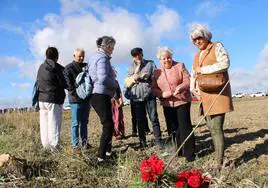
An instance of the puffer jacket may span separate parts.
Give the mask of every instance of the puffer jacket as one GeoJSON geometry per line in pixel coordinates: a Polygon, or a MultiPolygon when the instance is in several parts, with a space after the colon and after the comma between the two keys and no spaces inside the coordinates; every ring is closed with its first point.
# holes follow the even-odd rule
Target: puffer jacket
{"type": "MultiPolygon", "coordinates": [[[[140,101],[144,101],[148,99],[150,97],[152,97],[152,91],[151,87],[152,85],[152,81],[153,71],[157,68],[152,60],[146,60],[144,59],[141,63],[141,65],[138,73],[147,73],[149,76],[145,78],[141,79],[139,79],[139,82],[135,84],[130,88],[125,88],[124,92],[124,96],[128,99],[135,101],[133,102],[140,101]]],[[[137,65],[134,61],[130,66],[129,69],[128,76],[132,76],[135,72],[137,65]]]]}
{"type": "Polygon", "coordinates": [[[90,59],[88,64],[88,68],[89,74],[90,75],[93,82],[93,94],[97,93],[98,94],[105,94],[111,96],[109,97],[113,97],[118,86],[117,82],[116,82],[114,74],[114,70],[113,70],[110,62],[110,58],[108,55],[101,51],[96,51],[90,59]]]}
{"type": "Polygon", "coordinates": [[[50,59],[46,59],[44,63],[41,64],[39,68],[37,77],[39,84],[39,96],[38,98],[40,102],[45,102],[59,104],[64,104],[65,94],[64,88],[65,90],[67,88],[67,84],[63,74],[64,67],[50,59]]]}

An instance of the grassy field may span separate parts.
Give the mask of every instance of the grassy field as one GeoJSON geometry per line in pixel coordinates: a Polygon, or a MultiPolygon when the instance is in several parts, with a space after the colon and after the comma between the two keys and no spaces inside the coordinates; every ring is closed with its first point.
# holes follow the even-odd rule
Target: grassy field
{"type": "MultiPolygon", "coordinates": [[[[0,187],[116,187],[152,187],[141,182],[140,178],[139,165],[142,160],[148,158],[152,153],[156,153],[166,164],[174,151],[174,146],[170,145],[163,150],[152,147],[142,151],[135,149],[135,145],[138,144],[138,138],[128,136],[131,132],[131,119],[129,105],[124,108],[126,134],[127,138],[123,140],[115,140],[113,144],[115,155],[109,162],[105,168],[96,165],[97,152],[101,130],[101,125],[94,111],[90,111],[90,118],[88,126],[90,143],[93,148],[80,154],[73,154],[70,150],[70,112],[65,110],[64,114],[61,135],[61,144],[62,150],[58,153],[51,153],[42,149],[41,144],[39,130],[39,113],[37,112],[19,114],[15,113],[7,114],[0,116],[0,154],[8,153],[13,156],[11,161],[2,168],[0,168],[0,187]]],[[[168,169],[171,172],[178,172],[184,169],[189,169],[196,168],[209,173],[214,177],[216,182],[212,187],[268,187],[268,110],[267,106],[268,102],[268,97],[261,98],[244,98],[234,100],[235,111],[229,114],[227,114],[225,124],[226,147],[224,167],[220,174],[214,175],[212,169],[213,159],[212,142],[204,121],[195,132],[197,149],[197,159],[193,162],[187,163],[184,158],[175,158],[168,169]]],[[[163,137],[167,138],[166,128],[162,109],[159,105],[158,109],[163,137]]],[[[192,103],[192,121],[194,126],[200,119],[197,114],[197,108],[198,102],[192,103]]],[[[151,139],[151,135],[147,135],[149,143],[151,139]]]]}

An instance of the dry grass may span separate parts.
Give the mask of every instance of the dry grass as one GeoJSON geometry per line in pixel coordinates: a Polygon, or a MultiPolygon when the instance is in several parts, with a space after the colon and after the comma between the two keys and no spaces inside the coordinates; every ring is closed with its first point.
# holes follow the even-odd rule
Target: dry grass
{"type": "MultiPolygon", "coordinates": [[[[13,156],[14,162],[9,164],[9,168],[5,168],[0,169],[2,176],[0,176],[0,187],[100,187],[149,187],[152,185],[147,185],[141,182],[139,176],[139,165],[141,161],[151,155],[151,153],[157,153],[166,163],[169,159],[174,150],[173,146],[169,146],[164,150],[158,150],[152,147],[144,151],[137,151],[133,149],[133,146],[138,143],[138,137],[129,137],[124,140],[114,141],[113,145],[116,155],[105,168],[96,166],[96,160],[99,141],[101,130],[101,126],[95,112],[92,110],[90,116],[89,127],[89,139],[94,148],[79,155],[68,152],[70,145],[70,112],[64,112],[64,118],[61,135],[61,141],[62,149],[60,153],[51,153],[42,149],[40,141],[38,113],[6,114],[0,117],[0,153],[9,153],[13,156]],[[18,164],[18,160],[23,162],[18,164]],[[23,166],[24,171],[20,170],[23,166]]],[[[194,162],[186,163],[184,158],[176,158],[171,164],[168,170],[172,172],[178,172],[183,169],[198,168],[213,175],[215,184],[210,187],[261,187],[268,187],[268,131],[267,127],[268,123],[268,97],[251,99],[247,98],[234,100],[235,111],[227,115],[225,125],[226,147],[226,158],[224,167],[220,174],[215,174],[212,169],[213,159],[213,152],[211,148],[212,143],[205,124],[201,125],[195,133],[196,137],[198,157],[194,162]]],[[[129,106],[124,107],[126,135],[131,134],[131,119],[129,106]]],[[[163,116],[162,107],[158,108],[161,127],[164,139],[167,136],[165,130],[165,122],[163,116]]],[[[197,113],[197,103],[193,103],[192,108],[192,117],[193,125],[199,121],[197,113]]],[[[147,136],[149,141],[151,136],[147,136]]]]}

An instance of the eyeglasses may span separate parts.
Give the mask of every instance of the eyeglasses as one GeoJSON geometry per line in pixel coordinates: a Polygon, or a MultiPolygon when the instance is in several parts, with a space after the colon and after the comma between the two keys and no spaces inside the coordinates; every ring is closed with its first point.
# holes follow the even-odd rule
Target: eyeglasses
{"type": "Polygon", "coordinates": [[[194,39],[193,40],[193,41],[195,44],[197,40],[200,40],[204,38],[200,36],[194,39]]]}

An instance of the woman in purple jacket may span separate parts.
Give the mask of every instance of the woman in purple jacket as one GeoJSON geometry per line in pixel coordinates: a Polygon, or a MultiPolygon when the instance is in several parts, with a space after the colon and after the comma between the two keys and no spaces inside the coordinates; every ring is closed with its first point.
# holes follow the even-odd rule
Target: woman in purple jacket
{"type": "Polygon", "coordinates": [[[89,61],[89,73],[92,79],[93,83],[93,94],[91,100],[92,105],[99,117],[103,126],[103,129],[101,137],[100,142],[98,157],[98,163],[102,163],[106,157],[111,155],[113,128],[112,110],[111,103],[111,98],[113,97],[118,86],[118,84],[115,79],[112,67],[110,61],[114,48],[116,42],[114,38],[107,36],[99,37],[96,42],[98,49],[92,56],[89,61]]]}

